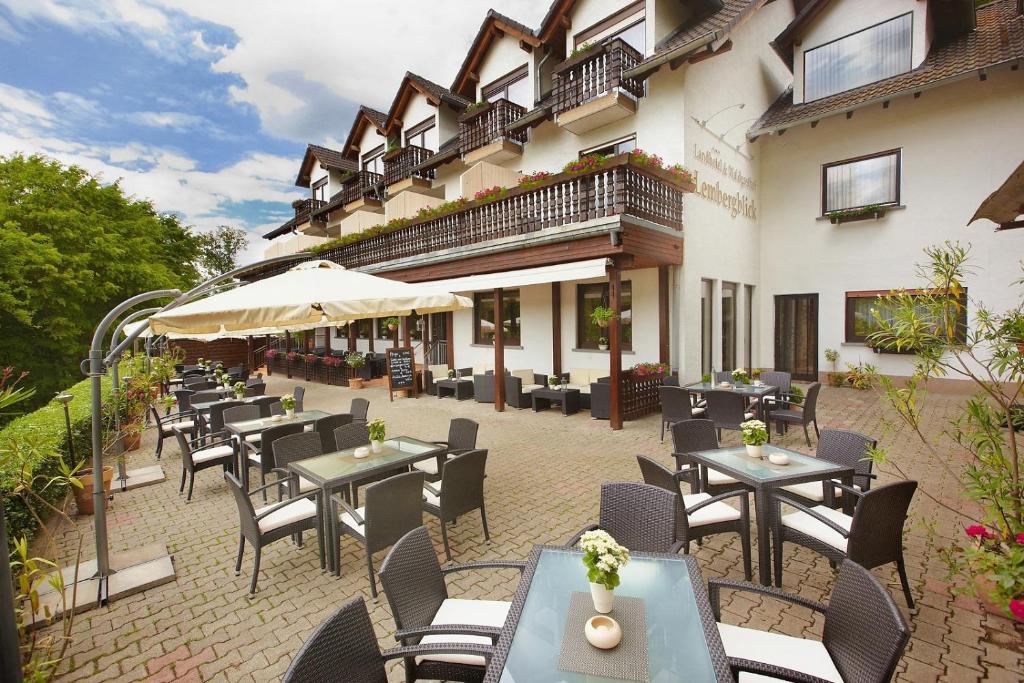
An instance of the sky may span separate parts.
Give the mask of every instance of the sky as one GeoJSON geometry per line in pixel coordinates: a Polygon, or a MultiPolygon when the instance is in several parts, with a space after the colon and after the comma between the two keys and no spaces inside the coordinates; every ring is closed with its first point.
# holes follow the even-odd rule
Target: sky
{"type": "MultiPolygon", "coordinates": [[[[127,194],[152,201],[158,212],[179,214],[184,222],[204,231],[223,224],[247,229],[250,245],[242,261],[258,260],[269,243],[260,236],[293,216],[290,202],[309,193],[293,184],[307,143],[340,146],[361,103],[386,111],[406,70],[449,86],[491,3],[463,0],[353,2],[349,0],[0,0],[0,155],[38,153],[85,168],[108,182],[120,181],[127,194]]],[[[537,26],[548,6],[548,0],[501,0],[500,11],[530,26],[537,26]]]]}

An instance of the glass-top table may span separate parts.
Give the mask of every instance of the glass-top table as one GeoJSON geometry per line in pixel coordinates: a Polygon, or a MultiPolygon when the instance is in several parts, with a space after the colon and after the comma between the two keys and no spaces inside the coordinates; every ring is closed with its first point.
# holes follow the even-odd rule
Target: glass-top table
{"type": "MultiPolygon", "coordinates": [[[[748,456],[744,446],[690,452],[685,455],[702,466],[724,473],[754,490],[758,538],[759,581],[764,585],[771,585],[770,552],[770,530],[774,512],[772,497],[775,489],[799,483],[837,479],[848,486],[852,486],[854,472],[853,468],[765,443],[762,449],[764,459],[748,456]],[[777,465],[766,460],[770,453],[782,453],[789,457],[790,462],[785,465],[777,465]]],[[[843,495],[844,511],[852,515],[852,499],[847,493],[843,495]]],[[[827,487],[826,505],[832,502],[831,487],[827,487]]]]}
{"type": "MultiPolygon", "coordinates": [[[[727,391],[741,395],[748,399],[760,399],[766,396],[779,394],[779,387],[765,384],[760,385],[731,383],[726,384],[710,382],[698,382],[683,386],[689,391],[702,394],[711,391],[727,391]]],[[[757,405],[757,411],[759,419],[764,419],[765,411],[764,400],[758,400],[757,405]]]]}
{"type": "Polygon", "coordinates": [[[258,396],[244,397],[240,399],[233,396],[216,401],[192,403],[191,405],[192,409],[199,413],[204,413],[209,411],[211,407],[220,403],[228,401],[241,401],[247,404],[251,403],[261,398],[277,398],[275,397],[258,396]]]}
{"type": "Polygon", "coordinates": [[[377,453],[371,452],[363,458],[355,458],[355,448],[338,451],[288,463],[288,470],[321,488],[317,503],[320,513],[330,510],[329,514],[321,514],[324,524],[323,532],[325,536],[329,568],[336,574],[340,573],[340,567],[334,565],[334,544],[337,536],[335,528],[337,517],[332,508],[330,497],[333,492],[349,483],[372,477],[378,474],[408,467],[412,463],[437,457],[446,453],[446,446],[406,436],[398,436],[384,441],[381,452],[377,453]]]}
{"type": "Polygon", "coordinates": [[[296,424],[307,425],[312,424],[318,420],[331,414],[320,410],[309,410],[294,413],[291,417],[283,415],[236,422],[226,423],[225,428],[229,433],[237,437],[239,444],[238,454],[239,454],[238,470],[241,474],[241,480],[244,488],[248,491],[248,455],[249,443],[245,437],[260,433],[266,429],[287,424],[296,424]]]}
{"type": "MultiPolygon", "coordinates": [[[[621,572],[621,584],[615,591],[616,596],[634,597],[644,600],[648,649],[648,670],[651,681],[686,681],[690,683],[732,681],[722,643],[711,610],[705,585],[696,558],[686,555],[634,553],[630,562],[621,572]]],[[[557,665],[572,592],[590,593],[581,551],[562,547],[536,546],[532,552],[484,679],[492,683],[591,683],[621,680],[561,670],[557,665]]]]}

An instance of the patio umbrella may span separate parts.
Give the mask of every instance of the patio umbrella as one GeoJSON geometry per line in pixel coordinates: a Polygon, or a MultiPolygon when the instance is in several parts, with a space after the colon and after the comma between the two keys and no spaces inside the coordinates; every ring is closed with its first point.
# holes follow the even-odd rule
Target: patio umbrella
{"type": "MultiPolygon", "coordinates": [[[[230,333],[220,329],[217,333],[204,334],[194,333],[169,333],[165,335],[168,339],[175,340],[183,339],[207,342],[222,339],[245,339],[247,335],[236,333],[230,333]]],[[[150,328],[148,318],[127,325],[122,329],[126,337],[136,329],[143,328],[137,337],[141,339],[147,339],[162,336],[154,333],[150,328]]],[[[257,334],[275,334],[280,331],[276,329],[270,329],[265,332],[260,332],[257,334]]],[[[257,332],[253,332],[254,337],[257,332]]]]}
{"type": "Polygon", "coordinates": [[[469,298],[446,292],[432,292],[416,285],[349,270],[332,262],[320,260],[300,264],[284,273],[152,315],[148,322],[153,333],[206,334],[230,333],[259,334],[265,329],[294,330],[342,324],[355,319],[404,316],[416,311],[421,314],[471,308],[473,303],[469,298]]]}

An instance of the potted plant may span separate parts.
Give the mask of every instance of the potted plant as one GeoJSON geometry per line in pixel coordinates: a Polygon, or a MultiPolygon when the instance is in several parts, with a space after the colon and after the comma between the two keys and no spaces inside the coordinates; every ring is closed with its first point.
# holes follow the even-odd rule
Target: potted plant
{"type": "Polygon", "coordinates": [[[244,382],[238,380],[233,386],[234,394],[237,399],[243,399],[245,390],[246,387],[244,382]]]}
{"type": "Polygon", "coordinates": [[[382,418],[375,418],[368,423],[367,426],[371,443],[371,448],[374,453],[380,453],[383,448],[383,444],[386,434],[386,424],[382,418]]]}
{"type": "Polygon", "coordinates": [[[741,368],[737,368],[731,372],[731,376],[735,384],[749,384],[750,378],[748,374],[745,369],[741,368]]]}
{"type": "MultiPolygon", "coordinates": [[[[92,468],[83,468],[78,470],[76,478],[81,483],[81,487],[72,486],[78,512],[81,516],[94,514],[93,496],[94,478],[92,468]]],[[[104,465],[102,474],[103,480],[103,488],[105,495],[110,492],[114,469],[113,467],[104,465]]]]}
{"type": "Polygon", "coordinates": [[[398,317],[390,317],[384,320],[386,325],[387,329],[393,333],[398,330],[400,322],[398,317]]]}
{"type": "Polygon", "coordinates": [[[171,412],[176,400],[174,396],[170,394],[168,394],[160,398],[161,403],[164,407],[165,411],[165,415],[169,415],[171,412]]]}
{"type": "Polygon", "coordinates": [[[353,352],[346,357],[345,361],[351,370],[351,377],[349,381],[349,387],[353,389],[361,389],[363,386],[363,379],[357,376],[357,371],[365,366],[365,357],[361,354],[357,352],[353,352]]]}
{"type": "Polygon", "coordinates": [[[286,416],[290,418],[294,416],[294,414],[296,403],[294,396],[291,394],[286,394],[280,397],[280,402],[282,407],[285,411],[286,416]]]}
{"type": "Polygon", "coordinates": [[[711,383],[712,379],[712,375],[708,373],[704,373],[701,377],[701,382],[705,384],[707,384],[711,383]]]}
{"type": "Polygon", "coordinates": [[[759,458],[763,457],[763,446],[768,440],[768,433],[765,423],[759,420],[749,420],[740,424],[742,440],[746,448],[748,456],[759,458]]]}
{"type": "Polygon", "coordinates": [[[603,306],[596,306],[591,312],[591,319],[594,324],[601,328],[607,328],[616,316],[614,312],[611,308],[603,306]]]}
{"type": "Polygon", "coordinates": [[[601,336],[598,341],[598,348],[603,351],[608,349],[608,338],[601,336]]]}
{"type": "Polygon", "coordinates": [[[453,380],[456,379],[456,371],[453,369],[449,369],[447,372],[447,376],[449,380],[453,380]]]}
{"type": "Polygon", "coordinates": [[[614,601],[614,590],[620,583],[619,570],[630,561],[629,551],[618,543],[603,529],[585,532],[580,539],[579,547],[584,553],[583,562],[587,569],[587,574],[595,610],[603,614],[611,612],[614,601]]]}
{"type": "Polygon", "coordinates": [[[548,382],[549,387],[553,389],[560,384],[560,380],[558,376],[552,375],[548,377],[547,384],[548,382]]]}

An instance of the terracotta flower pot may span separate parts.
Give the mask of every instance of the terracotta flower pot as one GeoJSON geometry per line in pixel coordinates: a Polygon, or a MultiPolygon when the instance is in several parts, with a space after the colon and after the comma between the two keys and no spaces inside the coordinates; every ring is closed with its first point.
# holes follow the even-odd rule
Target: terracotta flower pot
{"type": "MultiPolygon", "coordinates": [[[[93,495],[94,479],[91,468],[80,470],[77,477],[82,484],[82,488],[72,487],[75,497],[78,514],[87,515],[94,514],[93,495]]],[[[113,475],[113,466],[104,466],[103,471],[103,488],[105,492],[109,493],[113,475]]]]}
{"type": "Polygon", "coordinates": [[[124,452],[133,451],[139,449],[141,444],[141,432],[136,432],[123,435],[122,440],[122,445],[124,452]]]}
{"type": "Polygon", "coordinates": [[[349,388],[354,389],[363,389],[363,378],[349,378],[349,388]]]}

